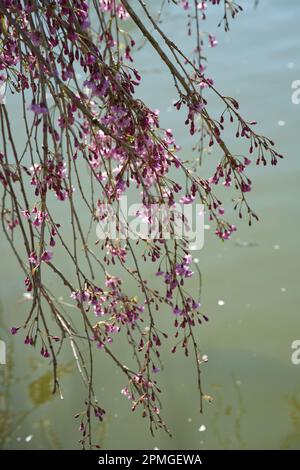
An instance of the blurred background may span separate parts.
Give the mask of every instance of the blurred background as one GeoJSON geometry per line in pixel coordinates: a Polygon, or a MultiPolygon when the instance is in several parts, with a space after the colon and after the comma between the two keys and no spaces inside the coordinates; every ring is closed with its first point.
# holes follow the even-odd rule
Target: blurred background
{"type": "MultiPolygon", "coordinates": [[[[208,61],[207,74],[222,93],[238,99],[243,117],[258,120],[257,130],[275,140],[277,149],[286,156],[276,168],[249,168],[254,182],[251,203],[261,220],[249,229],[246,223],[237,221],[233,211],[227,210],[227,217],[239,226],[230,242],[222,243],[216,238],[207,220],[205,228],[205,243],[202,251],[194,252],[195,262],[203,273],[202,304],[211,321],[201,327],[199,334],[201,351],[208,356],[208,363],[203,367],[202,377],[205,393],[213,397],[212,403],[205,403],[204,415],[199,414],[194,364],[182,355],[164,355],[165,368],[157,378],[163,391],[164,415],[173,435],[172,440],[162,432],[151,438],[146,421],[130,410],[130,404],[119,392],[125,384],[123,377],[106,358],[98,357],[96,385],[99,401],[108,412],[107,419],[94,430],[106,449],[300,449],[300,367],[291,363],[292,341],[300,339],[299,238],[300,221],[299,200],[300,157],[299,152],[300,104],[292,104],[292,82],[300,79],[299,36],[300,2],[296,0],[261,0],[255,9],[253,1],[241,1],[245,11],[232,21],[229,34],[216,26],[222,15],[221,8],[208,6],[208,20],[203,23],[203,30],[214,34],[219,42],[216,48],[206,49],[208,61]]],[[[78,422],[73,419],[74,414],[81,409],[84,391],[69,351],[63,353],[60,374],[65,400],[51,395],[51,369],[47,361],[8,333],[10,327],[21,324],[28,309],[28,301],[23,297],[24,288],[17,264],[1,233],[0,337],[7,344],[7,365],[0,365],[0,447],[6,449],[78,449],[78,422]]],[[[173,110],[172,103],[176,96],[171,77],[150,46],[144,45],[137,54],[135,65],[143,78],[137,94],[154,109],[160,109],[161,126],[174,129],[177,142],[182,146],[181,156],[193,159],[192,144],[181,114],[173,110]]],[[[164,18],[164,30],[189,54],[193,49],[186,32],[186,12],[179,8],[172,8],[164,18]]],[[[217,161],[214,151],[204,156],[201,172],[208,177],[217,161]]],[[[7,103],[17,124],[22,124],[16,98],[8,97],[7,103]]],[[[234,153],[247,152],[245,147],[229,133],[226,140],[234,153]]],[[[212,97],[209,101],[210,114],[217,117],[222,110],[212,97]]],[[[170,326],[170,312],[161,312],[164,329],[170,326]]],[[[114,346],[119,353],[126,355],[125,343],[114,346]]],[[[60,295],[60,287],[51,281],[53,291],[60,295]]],[[[151,276],[154,269],[145,267],[146,275],[151,276]]],[[[134,24],[129,24],[130,31],[135,34],[134,24]]]]}

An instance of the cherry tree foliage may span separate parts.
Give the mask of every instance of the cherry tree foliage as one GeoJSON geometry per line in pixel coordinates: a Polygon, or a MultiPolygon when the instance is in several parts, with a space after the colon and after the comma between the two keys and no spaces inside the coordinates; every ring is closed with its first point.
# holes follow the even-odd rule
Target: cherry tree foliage
{"type": "Polygon", "coordinates": [[[192,0],[153,2],[149,0],[78,0],[38,1],[1,0],[0,5],[0,81],[1,89],[0,122],[2,138],[0,151],[1,214],[3,232],[21,270],[30,307],[11,332],[29,346],[36,348],[53,369],[53,393],[62,394],[58,371],[61,350],[68,350],[73,356],[87,392],[77,416],[83,449],[101,445],[93,439],[93,429],[97,422],[105,419],[105,408],[98,400],[95,379],[98,364],[107,357],[122,371],[124,386],[122,391],[133,411],[137,410],[148,420],[151,433],[160,428],[170,432],[163,418],[159,373],[161,366],[161,345],[166,341],[174,362],[181,351],[194,362],[201,412],[204,400],[209,398],[202,389],[200,377],[202,364],[207,361],[200,351],[198,333],[208,319],[197,295],[192,296],[188,288],[189,279],[201,275],[194,264],[187,237],[164,240],[161,226],[156,238],[105,237],[99,240],[95,235],[97,223],[104,222],[108,216],[106,204],[116,213],[122,197],[133,192],[146,210],[153,204],[175,205],[203,204],[207,216],[221,241],[228,240],[237,227],[224,218],[224,206],[217,193],[218,185],[231,192],[237,214],[251,224],[257,216],[248,203],[247,194],[253,187],[246,170],[253,165],[275,165],[282,156],[277,153],[271,140],[255,131],[255,121],[248,121],[240,113],[238,101],[220,92],[206,73],[205,47],[216,47],[218,43],[215,36],[205,32],[205,20],[211,9],[218,8],[221,18],[219,26],[229,30],[229,21],[243,11],[236,2],[227,0],[192,0]],[[134,57],[137,50],[136,34],[158,55],[170,77],[170,87],[174,86],[174,109],[195,141],[194,158],[188,161],[170,129],[161,127],[158,113],[140,99],[138,89],[142,79],[134,64],[134,57]],[[187,53],[164,32],[163,22],[164,12],[179,11],[183,26],[194,43],[193,50],[187,53]],[[244,144],[244,155],[234,155],[224,139],[224,127],[231,127],[244,144]],[[17,101],[25,138],[20,142],[13,114],[5,102],[5,94],[17,101]],[[199,163],[206,148],[211,150],[211,158],[215,158],[215,170],[210,178],[204,178],[199,163]],[[123,337],[132,353],[132,360],[127,364],[115,353],[114,344],[123,337]],[[221,116],[210,115],[208,93],[215,95],[222,109],[221,116]],[[50,280],[55,279],[63,294],[72,299],[64,302],[52,292],[50,280]],[[159,290],[144,273],[146,264],[160,284],[159,290]],[[161,331],[158,320],[162,315],[170,321],[168,331],[161,331]],[[135,294],[128,290],[126,279],[131,279],[135,294]]]}

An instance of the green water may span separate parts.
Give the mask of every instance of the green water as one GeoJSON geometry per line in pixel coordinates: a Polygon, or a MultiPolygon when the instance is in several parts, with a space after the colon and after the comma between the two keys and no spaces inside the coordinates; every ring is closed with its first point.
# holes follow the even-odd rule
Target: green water
{"type": "MultiPolygon", "coordinates": [[[[300,448],[300,367],[291,363],[291,342],[300,338],[299,307],[300,303],[299,274],[299,179],[300,173],[299,140],[300,107],[291,102],[291,83],[300,79],[299,36],[300,3],[296,0],[264,0],[255,11],[252,2],[244,2],[247,11],[235,20],[228,35],[216,27],[221,11],[211,8],[205,30],[216,32],[220,45],[208,52],[209,62],[208,74],[215,78],[216,86],[226,94],[238,98],[244,115],[259,122],[259,129],[275,140],[278,148],[286,157],[278,168],[252,169],[255,184],[251,201],[262,221],[250,229],[243,224],[230,242],[223,244],[216,240],[211,230],[206,229],[204,249],[196,253],[203,276],[202,303],[211,320],[200,330],[201,350],[210,357],[202,373],[205,392],[213,397],[213,403],[206,403],[203,415],[199,415],[195,372],[192,362],[180,355],[165,359],[165,369],[159,378],[164,397],[164,415],[173,435],[172,440],[162,432],[151,438],[147,425],[138,414],[132,414],[127,401],[119,392],[125,383],[120,373],[98,352],[96,386],[98,398],[108,412],[108,418],[96,431],[105,448],[188,448],[192,449],[223,448],[300,448]]],[[[84,389],[78,378],[70,355],[64,354],[60,372],[64,393],[64,401],[50,394],[51,378],[48,367],[38,354],[7,334],[8,327],[22,322],[29,305],[23,299],[23,283],[15,261],[1,234],[1,337],[7,341],[8,366],[0,366],[0,444],[2,448],[76,448],[79,435],[73,415],[81,409],[84,389]]],[[[191,142],[181,120],[170,104],[175,96],[170,78],[150,48],[145,46],[138,54],[137,67],[144,77],[139,92],[142,98],[161,111],[162,124],[175,130],[177,139],[191,156],[191,142]]],[[[179,14],[168,17],[164,29],[188,49],[186,34],[179,14]]],[[[203,173],[209,174],[215,160],[213,154],[204,158],[203,173]]],[[[16,100],[8,101],[17,124],[19,119],[16,100]]],[[[240,143],[228,136],[228,141],[236,153],[242,150],[240,143]]],[[[169,326],[169,312],[162,312],[162,325],[169,326]]],[[[220,112],[217,103],[211,103],[211,114],[220,112]]],[[[59,294],[59,286],[52,282],[51,288],[59,294]]],[[[150,277],[152,266],[146,270],[150,277]]]]}

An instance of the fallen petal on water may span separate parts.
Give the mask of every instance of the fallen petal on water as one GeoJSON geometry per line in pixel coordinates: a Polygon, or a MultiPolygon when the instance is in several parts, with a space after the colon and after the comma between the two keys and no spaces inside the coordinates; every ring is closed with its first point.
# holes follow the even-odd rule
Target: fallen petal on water
{"type": "Polygon", "coordinates": [[[30,293],[25,292],[24,294],[23,292],[23,297],[27,300],[32,300],[33,298],[32,294],[30,293]]]}
{"type": "Polygon", "coordinates": [[[204,394],[202,398],[204,399],[202,400],[208,401],[210,404],[213,400],[213,397],[209,395],[205,394],[204,394]]]}

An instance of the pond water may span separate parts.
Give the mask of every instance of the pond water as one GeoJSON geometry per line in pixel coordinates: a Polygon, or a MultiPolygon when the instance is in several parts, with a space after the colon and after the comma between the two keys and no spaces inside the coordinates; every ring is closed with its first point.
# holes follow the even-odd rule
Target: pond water
{"type": "MultiPolygon", "coordinates": [[[[231,23],[231,31],[227,34],[217,27],[221,9],[211,8],[205,30],[216,33],[220,45],[208,51],[208,75],[214,77],[216,86],[226,94],[238,98],[244,116],[258,120],[259,129],[272,138],[286,158],[275,168],[253,169],[254,189],[251,201],[262,221],[251,228],[238,221],[238,230],[230,242],[223,244],[217,240],[210,228],[206,227],[204,249],[195,253],[203,276],[202,303],[211,320],[200,331],[201,350],[210,358],[202,373],[204,391],[213,397],[212,403],[205,404],[204,415],[199,415],[195,373],[192,362],[180,355],[165,358],[165,369],[159,378],[164,394],[164,415],[173,435],[172,439],[160,432],[152,439],[147,426],[138,414],[132,414],[127,400],[119,393],[125,381],[108,361],[97,361],[97,393],[108,412],[108,419],[96,430],[105,448],[214,449],[280,448],[300,449],[300,367],[291,363],[291,343],[300,337],[299,307],[300,303],[299,274],[299,187],[300,165],[299,151],[300,105],[291,103],[292,81],[300,80],[299,35],[300,1],[264,0],[254,9],[252,1],[242,2],[246,11],[231,23]]],[[[84,390],[75,372],[71,357],[65,354],[60,373],[64,391],[64,401],[50,393],[51,377],[48,367],[35,351],[27,349],[7,333],[9,327],[20,321],[28,307],[23,297],[23,284],[16,263],[1,234],[0,289],[1,313],[1,338],[7,341],[8,364],[0,367],[0,444],[2,448],[20,449],[25,448],[76,448],[79,435],[73,416],[81,407],[84,390]]],[[[161,110],[161,124],[175,130],[177,139],[190,157],[192,144],[179,116],[171,107],[175,94],[170,77],[150,47],[144,46],[139,53],[136,66],[142,72],[143,82],[139,90],[142,99],[161,110]]],[[[188,47],[185,30],[182,26],[182,13],[177,13],[167,18],[164,28],[178,43],[188,47]]],[[[203,172],[208,175],[215,155],[211,154],[204,158],[203,172]]],[[[7,98],[17,124],[20,118],[15,100],[7,98]]],[[[228,135],[228,142],[237,153],[241,150],[238,142],[228,135]]],[[[211,114],[220,112],[217,103],[211,103],[211,114]]],[[[167,328],[169,312],[163,312],[162,322],[167,328]]]]}

